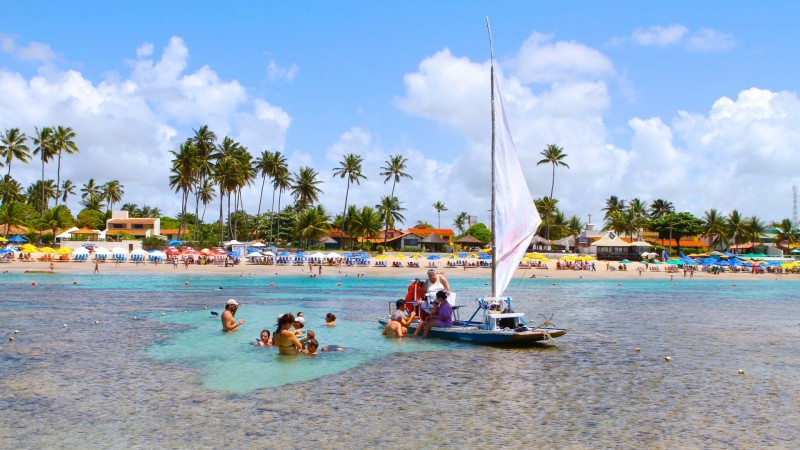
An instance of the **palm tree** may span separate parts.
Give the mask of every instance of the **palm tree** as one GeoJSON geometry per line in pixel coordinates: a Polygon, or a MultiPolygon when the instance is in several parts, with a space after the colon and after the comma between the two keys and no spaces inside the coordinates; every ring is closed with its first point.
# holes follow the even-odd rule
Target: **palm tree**
{"type": "Polygon", "coordinates": [[[347,178],[347,184],[345,200],[342,217],[342,244],[344,241],[344,237],[346,221],[346,215],[350,184],[355,183],[359,185],[361,180],[365,180],[368,178],[362,174],[362,165],[363,159],[355,154],[351,153],[344,156],[338,167],[333,169],[333,174],[335,178],[337,176],[343,179],[347,178]]]}
{"type": "Polygon", "coordinates": [[[182,192],[181,213],[181,221],[178,232],[178,239],[180,240],[182,230],[186,227],[186,217],[189,197],[189,193],[193,191],[197,182],[196,159],[197,161],[197,148],[193,141],[188,140],[179,147],[179,151],[169,151],[175,157],[172,161],[171,174],[169,180],[169,185],[177,192],[182,192]]]}
{"type": "Polygon", "coordinates": [[[299,172],[294,175],[294,183],[291,187],[291,191],[296,203],[297,209],[302,210],[312,205],[319,200],[319,196],[323,191],[317,186],[323,182],[317,179],[318,174],[312,167],[302,167],[299,172]]]}
{"type": "Polygon", "coordinates": [[[625,216],[624,212],[619,211],[615,211],[606,215],[603,231],[613,230],[617,235],[620,236],[628,231],[629,222],[625,216]]]}
{"type": "MultiPolygon", "coordinates": [[[[543,156],[543,159],[536,163],[537,165],[548,164],[552,164],[552,176],[550,196],[551,199],[553,197],[554,183],[555,170],[558,165],[570,169],[567,163],[563,161],[568,155],[563,153],[563,149],[552,143],[539,153],[543,156]]],[[[546,215],[546,239],[549,239],[549,215],[546,215]]]]}
{"type": "Polygon", "coordinates": [[[288,165],[286,157],[277,151],[272,154],[272,158],[268,162],[268,176],[272,179],[273,190],[271,207],[270,226],[270,238],[272,238],[275,214],[275,195],[279,185],[284,185],[283,190],[289,189],[288,180],[292,179],[289,174],[288,165]],[[281,180],[280,184],[278,181],[279,177],[281,180]]]}
{"type": "Polygon", "coordinates": [[[675,208],[672,202],[662,199],[656,199],[651,203],[650,208],[650,217],[655,220],[664,216],[675,212],[675,208]]]}
{"type": "MultiPolygon", "coordinates": [[[[33,138],[33,143],[36,146],[33,151],[33,155],[39,155],[42,164],[41,171],[42,190],[41,195],[41,204],[40,215],[43,216],[44,212],[47,208],[47,203],[44,188],[44,174],[45,164],[54,158],[56,153],[54,139],[54,133],[52,127],[43,127],[40,131],[39,127],[35,128],[36,134],[33,138]]],[[[57,195],[54,191],[53,196],[57,195]]]]}
{"type": "Polygon", "coordinates": [[[104,205],[101,200],[101,186],[97,185],[93,177],[81,188],[82,196],[82,203],[87,209],[100,210],[104,205]]]}
{"type": "Polygon", "coordinates": [[[295,233],[298,238],[306,240],[306,246],[311,242],[316,242],[327,233],[330,227],[330,218],[322,205],[315,205],[317,206],[307,208],[298,212],[295,223],[295,233]]]}
{"type": "MultiPolygon", "coordinates": [[[[201,190],[209,179],[213,176],[214,168],[216,145],[217,136],[208,128],[208,125],[203,125],[197,130],[192,130],[195,132],[194,136],[188,139],[196,146],[196,158],[193,165],[193,173],[198,185],[196,189],[196,203],[195,216],[197,217],[199,213],[199,206],[201,202],[201,190]]],[[[207,203],[204,203],[204,216],[207,203]]],[[[199,228],[195,231],[199,234],[199,228]]],[[[199,240],[199,235],[195,238],[199,240]]]]}
{"type": "Polygon", "coordinates": [[[750,216],[744,220],[744,226],[746,239],[754,243],[758,242],[760,244],[762,241],[762,234],[766,232],[766,225],[756,216],[750,216]]]}
{"type": "Polygon", "coordinates": [[[733,210],[727,218],[727,226],[726,228],[728,236],[733,237],[733,247],[736,247],[737,243],[737,238],[746,234],[745,231],[745,227],[743,218],[741,214],[738,210],[733,210]]]}
{"type": "MultiPolygon", "coordinates": [[[[38,211],[47,210],[50,199],[55,197],[55,193],[56,189],[54,180],[37,180],[28,187],[25,196],[27,199],[27,204],[33,207],[38,211]],[[45,194],[42,196],[39,194],[45,194]]],[[[40,216],[43,216],[43,212],[40,216]]]]}
{"type": "MultiPolygon", "coordinates": [[[[74,141],[76,134],[71,127],[64,127],[59,125],[55,130],[53,135],[54,149],[57,151],[58,157],[57,180],[56,181],[57,186],[61,186],[60,174],[62,154],[65,153],[71,155],[80,151],[74,141]]],[[[57,190],[56,205],[58,207],[58,199],[61,193],[57,190]]]]}
{"type": "Polygon", "coordinates": [[[41,219],[42,225],[46,226],[46,229],[51,230],[54,237],[55,237],[59,229],[65,229],[74,225],[74,220],[68,208],[62,205],[47,210],[41,219]]]}
{"type": "Polygon", "coordinates": [[[216,198],[215,187],[213,180],[209,179],[205,179],[199,186],[197,193],[197,197],[204,207],[202,215],[200,221],[203,222],[206,211],[207,205],[209,204],[216,198]]]}
{"type": "Polygon", "coordinates": [[[262,177],[262,183],[260,191],[259,201],[258,205],[257,216],[260,216],[264,185],[266,181],[267,176],[271,176],[271,162],[274,158],[274,153],[268,150],[263,150],[260,156],[254,161],[254,168],[262,177]]]}
{"type": "Polygon", "coordinates": [[[440,215],[442,211],[448,211],[448,209],[443,202],[439,201],[437,201],[432,205],[435,210],[437,211],[438,219],[438,224],[437,228],[441,228],[441,219],[440,215]]]}
{"type": "Polygon", "coordinates": [[[787,250],[791,248],[792,245],[798,242],[799,234],[797,229],[793,225],[792,219],[784,218],[780,222],[772,224],[773,228],[777,229],[776,238],[776,245],[782,245],[785,241],[787,250]]]}
{"type": "MultiPolygon", "coordinates": [[[[382,196],[380,203],[375,206],[386,225],[386,231],[388,234],[388,228],[390,227],[394,228],[396,223],[398,222],[402,223],[405,219],[401,212],[407,210],[401,207],[401,204],[396,197],[382,196]]],[[[386,236],[386,232],[384,235],[384,246],[385,248],[386,236]]]]}
{"type": "Polygon", "coordinates": [[[11,166],[14,159],[27,163],[31,157],[29,148],[26,144],[27,136],[17,128],[6,129],[4,134],[0,138],[0,157],[4,160],[7,167],[7,175],[10,179],[11,166]]]}
{"type": "MultiPolygon", "coordinates": [[[[273,180],[273,188],[278,191],[278,213],[277,232],[274,236],[274,242],[277,244],[280,240],[280,208],[282,193],[287,190],[293,185],[294,181],[290,174],[289,175],[288,167],[282,165],[281,169],[275,172],[273,180]]],[[[272,233],[272,225],[271,227],[271,235],[272,233]]],[[[275,215],[273,211],[273,218],[275,215]]]]}
{"type": "Polygon", "coordinates": [[[574,215],[569,218],[567,226],[568,231],[569,235],[577,236],[581,233],[584,228],[584,224],[583,224],[578,216],[574,215]]]}
{"type": "Polygon", "coordinates": [[[113,209],[113,205],[121,202],[124,195],[124,186],[117,180],[111,180],[103,185],[101,189],[102,193],[102,199],[105,199],[107,202],[107,215],[109,210],[113,209]]]}
{"type": "Polygon", "coordinates": [[[18,182],[8,175],[3,175],[0,179],[0,192],[2,192],[0,199],[3,203],[8,203],[14,201],[25,202],[25,197],[22,186],[18,182]]]}
{"type": "Polygon", "coordinates": [[[3,204],[0,208],[0,223],[5,224],[5,231],[4,236],[7,237],[11,226],[18,226],[23,224],[28,218],[28,211],[31,209],[26,205],[20,202],[15,201],[11,201],[3,204]]]}
{"type": "Polygon", "coordinates": [[[566,235],[568,230],[568,220],[563,212],[559,211],[556,211],[551,224],[554,235],[553,240],[557,240],[560,239],[566,235]]]}
{"type": "Polygon", "coordinates": [[[351,226],[355,233],[358,237],[367,238],[377,236],[381,229],[383,221],[381,216],[374,208],[367,206],[365,206],[353,217],[351,226]]]}
{"type": "MultiPolygon", "coordinates": [[[[386,183],[390,180],[393,180],[393,185],[391,195],[384,198],[395,199],[394,195],[396,184],[403,178],[413,179],[409,174],[405,173],[406,167],[407,159],[401,155],[391,155],[385,163],[387,165],[381,168],[382,172],[378,175],[385,177],[384,183],[386,183]]],[[[389,224],[389,220],[388,216],[385,216],[386,220],[385,224],[384,241],[383,245],[385,246],[387,241],[389,224]]]]}
{"type": "Polygon", "coordinates": [[[535,199],[534,203],[537,209],[546,218],[549,224],[549,218],[552,218],[554,214],[559,210],[557,206],[558,200],[550,197],[544,197],[535,199]]]}
{"type": "MultiPolygon", "coordinates": [[[[76,195],[75,189],[76,187],[71,180],[65,180],[61,185],[61,199],[66,206],[66,204],[69,195],[76,195]]],[[[57,187],[56,194],[56,207],[58,203],[59,191],[57,187]]]]}
{"type": "Polygon", "coordinates": [[[620,200],[617,196],[613,195],[606,200],[605,207],[601,209],[606,212],[603,219],[608,219],[611,214],[624,211],[626,208],[626,204],[625,200],[620,200]]]}
{"type": "Polygon", "coordinates": [[[719,244],[727,241],[727,224],[725,218],[721,216],[717,209],[713,208],[712,209],[704,213],[704,220],[705,222],[702,235],[706,237],[709,241],[711,248],[713,248],[719,244]]]}
{"type": "Polygon", "coordinates": [[[469,219],[469,216],[467,212],[461,212],[455,217],[453,224],[455,228],[459,231],[459,235],[464,233],[467,224],[469,219]]]}
{"type": "Polygon", "coordinates": [[[122,211],[128,211],[129,215],[129,217],[133,218],[134,217],[140,217],[140,210],[137,204],[131,203],[125,203],[121,208],[122,211]]]}

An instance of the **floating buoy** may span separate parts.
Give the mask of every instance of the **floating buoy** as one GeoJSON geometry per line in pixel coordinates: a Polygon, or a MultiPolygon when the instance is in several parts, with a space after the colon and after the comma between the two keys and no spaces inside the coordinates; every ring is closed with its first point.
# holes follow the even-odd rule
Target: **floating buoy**
{"type": "Polygon", "coordinates": [[[63,324],[63,328],[64,326],[65,328],[69,326],[67,324],[63,324]]]}
{"type": "Polygon", "coordinates": [[[73,281],[73,285],[77,285],[79,283],[77,281],[73,281]]]}
{"type": "Polygon", "coordinates": [[[163,316],[166,314],[163,312],[160,314],[163,316]]]}
{"type": "Polygon", "coordinates": [[[739,369],[738,372],[740,375],[744,375],[745,373],[746,372],[742,369],[739,369]]]}
{"type": "Polygon", "coordinates": [[[666,362],[670,362],[671,361],[671,357],[667,356],[666,355],[665,360],[666,362]]]}
{"type": "Polygon", "coordinates": [[[138,317],[137,316],[133,316],[134,321],[135,320],[138,320],[138,317]]]}
{"type": "Polygon", "coordinates": [[[31,283],[32,286],[36,286],[36,282],[35,281],[31,283]]]}
{"type": "Polygon", "coordinates": [[[203,307],[203,310],[207,310],[207,307],[203,307]]]}
{"type": "Polygon", "coordinates": [[[12,336],[8,338],[9,342],[13,342],[14,341],[14,337],[12,336]]]}
{"type": "Polygon", "coordinates": [[[185,284],[184,285],[188,286],[189,284],[189,282],[187,281],[183,283],[185,284]]]}
{"type": "Polygon", "coordinates": [[[636,350],[635,350],[637,353],[641,351],[640,348],[636,348],[636,350]]]}
{"type": "Polygon", "coordinates": [[[576,330],[576,328],[572,328],[572,331],[575,332],[576,330]]]}
{"type": "Polygon", "coordinates": [[[15,330],[14,333],[15,334],[19,334],[19,330],[15,330]]]}
{"type": "Polygon", "coordinates": [[[270,283],[270,286],[274,286],[275,284],[274,283],[270,283]]]}
{"type": "Polygon", "coordinates": [[[551,284],[554,286],[558,285],[554,282],[554,283],[551,284]]]}
{"type": "Polygon", "coordinates": [[[618,283],[618,286],[622,286],[622,283],[618,283]]]}
{"type": "Polygon", "coordinates": [[[342,284],[341,283],[337,283],[337,286],[342,286],[342,284]]]}
{"type": "Polygon", "coordinates": [[[734,283],[733,286],[734,287],[738,286],[734,283]]]}

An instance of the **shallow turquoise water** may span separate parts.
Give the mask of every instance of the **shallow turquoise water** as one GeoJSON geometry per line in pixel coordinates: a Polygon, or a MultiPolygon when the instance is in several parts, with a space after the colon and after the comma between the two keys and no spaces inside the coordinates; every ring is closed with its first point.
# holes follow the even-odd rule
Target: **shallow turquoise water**
{"type": "MultiPolygon", "coordinates": [[[[528,312],[531,323],[542,319],[537,314],[554,315],[555,323],[571,330],[555,347],[508,350],[429,341],[382,339],[375,318],[386,313],[388,302],[404,294],[408,279],[351,278],[326,275],[322,278],[257,276],[206,277],[181,273],[174,275],[1,275],[0,287],[0,448],[208,448],[219,447],[223,435],[236,447],[408,447],[407,435],[388,432],[384,423],[399,416],[414,433],[414,444],[425,448],[519,447],[547,442],[561,447],[672,448],[764,447],[797,448],[800,443],[800,353],[796,350],[800,335],[799,280],[788,277],[736,283],[712,280],[654,279],[615,281],[524,279],[511,283],[516,310],[528,312]],[[273,330],[276,314],[302,311],[323,345],[342,344],[348,351],[311,357],[282,357],[273,350],[250,346],[262,328],[273,330]],[[238,333],[221,334],[219,319],[209,316],[231,296],[244,303],[237,316],[248,322],[238,333]],[[330,330],[322,325],[328,311],[336,313],[338,326],[330,330]],[[448,433],[427,433],[432,427],[448,433]]],[[[455,284],[462,302],[484,293],[484,279],[458,280],[455,284]]]]}

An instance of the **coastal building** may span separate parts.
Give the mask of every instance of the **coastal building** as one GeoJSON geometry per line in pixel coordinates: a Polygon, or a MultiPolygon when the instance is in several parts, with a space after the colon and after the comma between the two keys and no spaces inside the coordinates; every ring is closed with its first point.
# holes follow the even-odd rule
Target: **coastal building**
{"type": "Polygon", "coordinates": [[[132,237],[140,240],[147,237],[156,236],[161,235],[160,222],[160,218],[133,218],[129,217],[129,212],[124,210],[112,211],[112,217],[106,221],[106,234],[109,238],[116,237],[123,235],[132,237]]]}

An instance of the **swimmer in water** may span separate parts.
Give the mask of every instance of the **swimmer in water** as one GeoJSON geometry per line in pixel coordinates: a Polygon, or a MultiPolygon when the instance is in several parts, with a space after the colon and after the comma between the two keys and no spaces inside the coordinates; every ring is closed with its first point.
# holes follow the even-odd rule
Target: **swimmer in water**
{"type": "Polygon", "coordinates": [[[269,331],[265,329],[266,330],[262,330],[260,334],[260,338],[255,341],[254,345],[259,346],[269,346],[273,345],[273,341],[270,337],[270,333],[269,331]]]}

